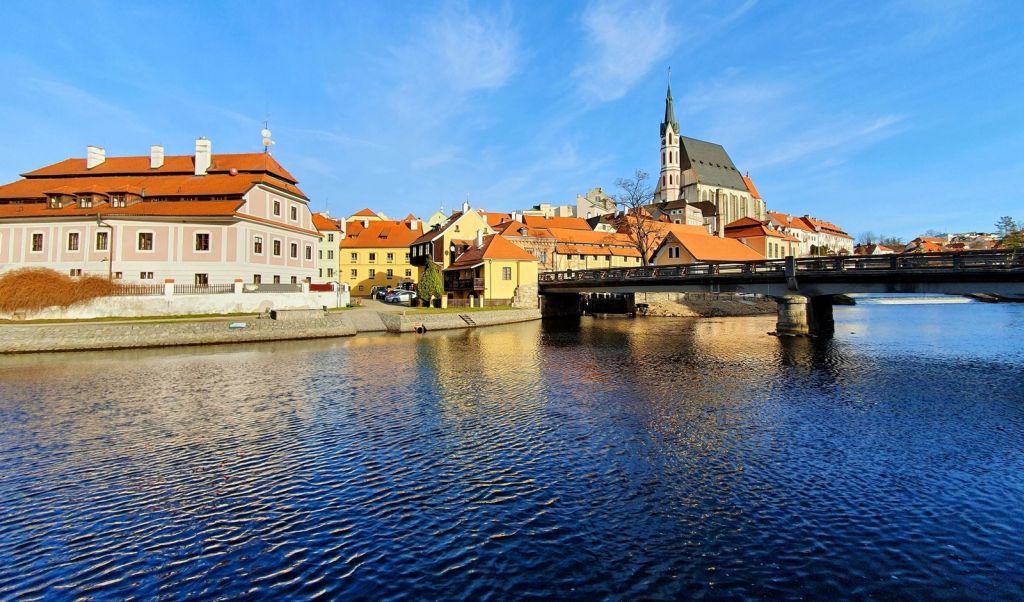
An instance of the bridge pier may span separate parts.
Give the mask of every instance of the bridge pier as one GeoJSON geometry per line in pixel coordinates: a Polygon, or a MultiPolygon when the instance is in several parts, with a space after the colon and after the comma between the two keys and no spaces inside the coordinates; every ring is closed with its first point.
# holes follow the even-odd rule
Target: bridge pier
{"type": "Polygon", "coordinates": [[[780,336],[816,336],[829,337],[834,333],[833,302],[831,295],[816,296],[809,298],[803,295],[791,294],[776,298],[778,309],[777,317],[776,334],[780,336]]]}
{"type": "Polygon", "coordinates": [[[539,296],[541,313],[542,317],[577,317],[581,315],[580,306],[580,294],[576,293],[544,293],[539,296]]]}

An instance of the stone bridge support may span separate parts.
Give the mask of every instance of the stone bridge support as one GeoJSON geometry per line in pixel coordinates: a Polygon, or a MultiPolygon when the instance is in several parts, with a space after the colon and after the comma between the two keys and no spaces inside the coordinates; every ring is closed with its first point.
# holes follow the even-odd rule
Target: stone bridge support
{"type": "Polygon", "coordinates": [[[815,336],[830,337],[834,332],[833,305],[833,299],[831,295],[808,297],[796,294],[791,294],[776,298],[778,308],[776,334],[780,336],[815,336]]]}
{"type": "Polygon", "coordinates": [[[580,306],[580,294],[576,293],[545,293],[540,296],[540,306],[542,317],[546,318],[551,317],[577,317],[581,315],[580,306]]]}

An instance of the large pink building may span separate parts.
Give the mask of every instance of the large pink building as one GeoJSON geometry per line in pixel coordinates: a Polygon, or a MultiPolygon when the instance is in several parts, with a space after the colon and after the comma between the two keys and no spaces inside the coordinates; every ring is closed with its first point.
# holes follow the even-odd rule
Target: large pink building
{"type": "Polygon", "coordinates": [[[212,284],[233,282],[237,277],[246,282],[300,282],[316,276],[319,235],[313,224],[307,198],[297,186],[297,180],[267,153],[212,154],[210,140],[197,139],[195,156],[164,156],[163,147],[153,146],[149,156],[106,157],[102,148],[88,147],[87,158],[72,158],[23,174],[20,180],[0,186],[0,271],[29,267],[47,267],[70,275],[103,274],[128,282],[159,283],[170,277],[178,283],[212,284]]]}

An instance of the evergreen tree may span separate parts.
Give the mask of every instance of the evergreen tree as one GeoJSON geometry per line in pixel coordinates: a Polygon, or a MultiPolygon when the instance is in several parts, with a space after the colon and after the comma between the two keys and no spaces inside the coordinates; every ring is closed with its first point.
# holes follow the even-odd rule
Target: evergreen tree
{"type": "Polygon", "coordinates": [[[1013,249],[1015,250],[1024,248],[1024,230],[1011,216],[1002,216],[995,225],[1001,240],[998,247],[1005,249],[1013,249]]]}
{"type": "Polygon", "coordinates": [[[444,295],[443,282],[440,269],[438,265],[432,261],[428,261],[426,269],[422,273],[418,286],[418,294],[420,298],[427,302],[433,297],[439,299],[444,295]]]}

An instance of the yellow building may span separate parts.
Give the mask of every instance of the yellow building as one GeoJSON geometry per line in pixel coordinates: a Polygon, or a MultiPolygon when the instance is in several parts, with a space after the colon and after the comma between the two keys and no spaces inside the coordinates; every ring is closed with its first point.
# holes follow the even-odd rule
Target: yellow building
{"type": "Polygon", "coordinates": [[[339,281],[340,267],[340,257],[339,244],[342,237],[342,222],[329,217],[326,213],[312,213],[312,223],[321,234],[318,253],[318,275],[315,281],[322,283],[326,282],[339,281]]]}
{"type": "Polygon", "coordinates": [[[422,235],[422,221],[410,215],[400,221],[372,219],[365,215],[350,221],[346,225],[346,235],[340,244],[340,280],[349,284],[352,296],[367,297],[374,286],[395,286],[403,282],[415,282],[418,278],[416,268],[410,263],[409,246],[411,242],[422,235]]]}
{"type": "Polygon", "coordinates": [[[458,243],[454,261],[443,271],[444,287],[450,305],[506,305],[511,304],[521,307],[529,306],[536,307],[538,280],[537,258],[500,235],[494,234],[486,236],[480,235],[470,243],[458,243]]]}
{"type": "Polygon", "coordinates": [[[725,226],[725,237],[736,240],[756,251],[768,259],[780,259],[789,256],[798,257],[800,240],[785,233],[769,227],[770,222],[762,222],[748,217],[744,217],[725,226]]]}
{"type": "Polygon", "coordinates": [[[428,261],[433,261],[443,269],[451,264],[457,252],[457,245],[475,240],[478,234],[489,235],[496,231],[488,224],[484,215],[475,210],[470,210],[468,203],[464,203],[462,211],[454,212],[446,222],[429,230],[409,243],[412,264],[422,269],[426,267],[428,261]]]}

